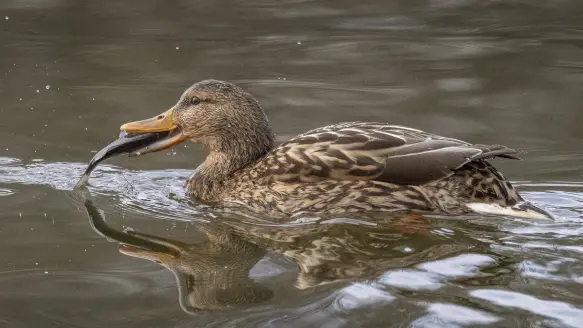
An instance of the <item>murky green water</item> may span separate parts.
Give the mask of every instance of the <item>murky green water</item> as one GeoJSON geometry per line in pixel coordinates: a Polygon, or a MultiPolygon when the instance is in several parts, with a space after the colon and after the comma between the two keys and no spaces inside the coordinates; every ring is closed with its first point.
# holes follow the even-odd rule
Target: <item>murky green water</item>
{"type": "Polygon", "coordinates": [[[6,0],[0,2],[0,317],[0,325],[10,327],[470,327],[583,327],[583,119],[583,4],[575,0],[492,1],[458,0],[397,1],[146,1],[122,3],[118,1],[6,0]],[[538,203],[558,217],[553,224],[485,217],[377,218],[365,221],[350,217],[282,225],[249,217],[221,216],[186,199],[181,186],[204,156],[196,146],[185,144],[173,150],[137,158],[118,157],[99,167],[92,177],[88,203],[70,191],[93,154],[116,137],[121,123],[155,115],[173,104],[186,86],[208,77],[232,81],[251,91],[261,102],[276,133],[283,139],[322,125],[351,120],[381,121],[410,126],[477,143],[498,143],[530,151],[521,162],[497,160],[495,164],[519,186],[525,198],[538,203]],[[142,258],[160,261],[165,267],[142,258]]]}

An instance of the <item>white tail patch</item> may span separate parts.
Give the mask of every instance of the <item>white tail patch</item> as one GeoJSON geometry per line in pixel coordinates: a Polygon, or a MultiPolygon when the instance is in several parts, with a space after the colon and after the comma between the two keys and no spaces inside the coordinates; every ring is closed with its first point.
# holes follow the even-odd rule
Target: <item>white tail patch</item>
{"type": "Polygon", "coordinates": [[[552,220],[554,219],[552,215],[532,204],[528,202],[523,202],[511,207],[509,206],[504,206],[497,204],[475,203],[470,203],[466,204],[471,210],[477,213],[484,214],[499,215],[538,220],[552,220]]]}

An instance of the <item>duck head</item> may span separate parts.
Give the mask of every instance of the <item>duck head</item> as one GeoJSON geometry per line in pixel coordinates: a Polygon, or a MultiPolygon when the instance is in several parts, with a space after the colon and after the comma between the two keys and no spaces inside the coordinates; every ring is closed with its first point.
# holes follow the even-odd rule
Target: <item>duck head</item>
{"type": "Polygon", "coordinates": [[[266,116],[256,99],[241,88],[231,83],[214,80],[206,80],[194,84],[185,91],[175,105],[168,110],[152,118],[144,120],[127,123],[121,126],[120,130],[132,133],[170,132],[167,136],[134,152],[134,156],[166,149],[187,140],[201,145],[208,153],[228,155],[238,158],[242,162],[248,162],[263,155],[274,146],[274,136],[271,130],[266,116]]]}

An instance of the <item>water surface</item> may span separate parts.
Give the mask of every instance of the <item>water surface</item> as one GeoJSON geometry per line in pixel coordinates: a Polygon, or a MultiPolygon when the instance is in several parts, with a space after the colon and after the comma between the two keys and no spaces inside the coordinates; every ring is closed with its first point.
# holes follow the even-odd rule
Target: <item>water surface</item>
{"type": "Polygon", "coordinates": [[[207,1],[73,2],[57,0],[15,1],[0,2],[0,238],[0,324],[12,327],[378,327],[579,327],[583,325],[583,163],[583,92],[583,7],[577,0],[495,1],[450,0],[404,1],[207,1]],[[310,218],[286,224],[250,217],[220,215],[185,198],[182,184],[204,155],[195,145],[185,144],[171,150],[138,158],[116,157],[94,171],[87,201],[71,191],[92,155],[116,137],[121,123],[152,116],[170,107],[189,84],[209,77],[233,81],[253,93],[262,104],[278,137],[282,140],[312,128],[341,121],[365,120],[410,126],[476,143],[497,143],[528,151],[522,162],[498,160],[494,164],[515,182],[525,197],[553,213],[558,220],[548,223],[489,217],[438,217],[310,218]]]}

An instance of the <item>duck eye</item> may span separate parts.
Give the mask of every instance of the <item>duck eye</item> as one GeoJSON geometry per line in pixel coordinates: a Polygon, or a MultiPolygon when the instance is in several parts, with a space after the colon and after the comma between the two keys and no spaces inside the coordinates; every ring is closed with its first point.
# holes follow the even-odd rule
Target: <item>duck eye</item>
{"type": "Polygon", "coordinates": [[[191,99],[191,104],[194,105],[198,105],[201,101],[201,99],[195,96],[191,99]]]}

